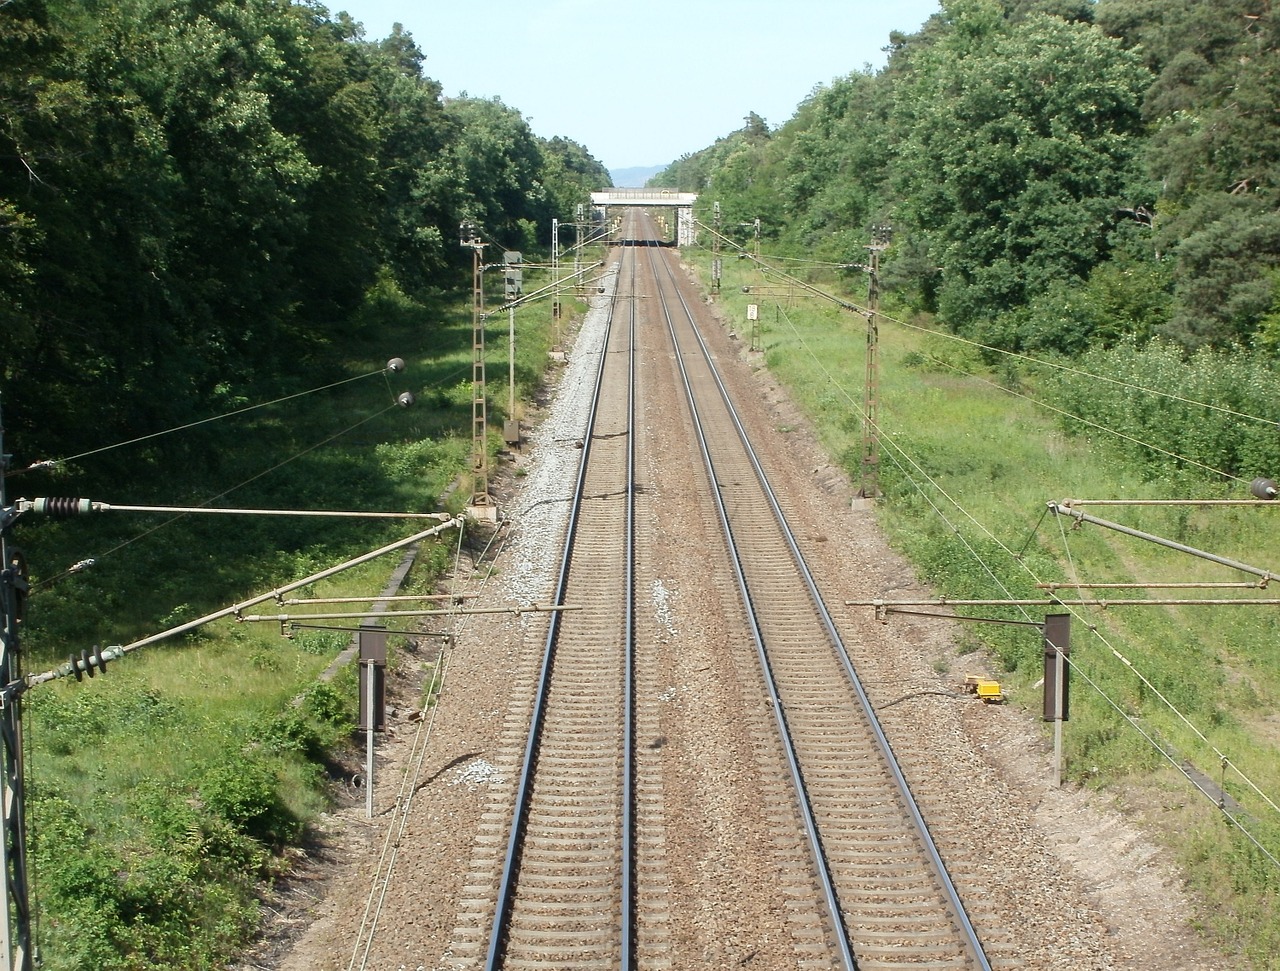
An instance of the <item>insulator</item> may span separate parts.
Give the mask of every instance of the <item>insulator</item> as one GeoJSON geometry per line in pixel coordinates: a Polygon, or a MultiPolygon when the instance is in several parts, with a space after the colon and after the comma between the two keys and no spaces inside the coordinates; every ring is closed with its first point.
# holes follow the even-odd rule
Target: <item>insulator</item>
{"type": "Polygon", "coordinates": [[[397,404],[401,407],[407,408],[415,403],[415,397],[411,392],[405,391],[400,394],[397,399],[397,404]]]}
{"type": "Polygon", "coordinates": [[[31,505],[34,512],[57,518],[65,518],[90,512],[93,510],[90,500],[85,499],[62,497],[36,498],[31,505]]]}
{"type": "Polygon", "coordinates": [[[1278,487],[1274,481],[1263,477],[1254,478],[1250,488],[1251,494],[1258,499],[1269,500],[1273,500],[1277,498],[1278,492],[1278,487]]]}
{"type": "Polygon", "coordinates": [[[391,359],[387,362],[386,369],[395,372],[403,371],[405,367],[405,363],[403,359],[397,357],[391,359]]]}
{"type": "Polygon", "coordinates": [[[107,665],[107,660],[103,655],[101,645],[95,645],[92,650],[82,649],[79,656],[72,654],[69,659],[72,671],[77,681],[82,681],[86,674],[92,679],[98,670],[105,672],[107,665]]]}

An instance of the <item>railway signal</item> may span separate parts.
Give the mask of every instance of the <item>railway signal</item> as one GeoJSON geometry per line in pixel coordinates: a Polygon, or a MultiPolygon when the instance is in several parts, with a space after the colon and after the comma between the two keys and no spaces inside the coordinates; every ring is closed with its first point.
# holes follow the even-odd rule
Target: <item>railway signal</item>
{"type": "Polygon", "coordinates": [[[387,631],[385,627],[362,625],[358,634],[360,666],[359,671],[359,729],[366,731],[366,766],[365,779],[366,801],[366,818],[373,819],[374,772],[375,764],[375,733],[386,730],[385,702],[386,697],[387,631]]]}
{"type": "Polygon", "coordinates": [[[1062,783],[1063,741],[1062,732],[1063,723],[1069,719],[1069,668],[1066,661],[1070,650],[1070,614],[1047,614],[1042,628],[1044,651],[1044,691],[1043,720],[1054,722],[1054,786],[1060,788],[1062,783]]]}

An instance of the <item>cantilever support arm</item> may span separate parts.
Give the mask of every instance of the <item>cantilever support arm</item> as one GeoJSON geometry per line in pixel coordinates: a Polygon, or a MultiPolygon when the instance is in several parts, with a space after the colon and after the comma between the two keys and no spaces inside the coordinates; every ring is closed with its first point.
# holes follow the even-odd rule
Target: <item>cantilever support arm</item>
{"type": "Polygon", "coordinates": [[[1275,577],[1280,576],[1277,572],[1247,564],[1179,543],[1175,541],[1087,514],[1073,507],[1071,499],[1065,499],[1060,502],[1051,501],[1047,503],[1049,509],[1056,514],[1071,517],[1079,523],[1090,523],[1225,566],[1246,573],[1263,578],[1264,583],[1275,577]]]}

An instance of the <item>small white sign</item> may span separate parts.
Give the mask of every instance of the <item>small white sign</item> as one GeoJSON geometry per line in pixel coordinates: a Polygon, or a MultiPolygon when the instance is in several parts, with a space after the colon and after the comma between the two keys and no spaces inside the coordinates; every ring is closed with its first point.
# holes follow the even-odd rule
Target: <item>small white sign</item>
{"type": "Polygon", "coordinates": [[[748,304],[747,309],[747,320],[754,321],[758,320],[758,305],[754,304],[748,304]]]}

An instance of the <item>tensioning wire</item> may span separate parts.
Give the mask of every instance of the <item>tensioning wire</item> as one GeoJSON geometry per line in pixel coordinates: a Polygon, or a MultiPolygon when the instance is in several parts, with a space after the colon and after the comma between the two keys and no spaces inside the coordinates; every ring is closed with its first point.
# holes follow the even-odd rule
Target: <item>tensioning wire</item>
{"type": "MultiPolygon", "coordinates": [[[[304,456],[400,406],[393,404],[369,416],[315,444],[304,449],[278,463],[231,487],[218,494],[207,498],[199,506],[206,506],[304,456]]],[[[147,537],[181,519],[195,510],[188,510],[172,517],[112,547],[93,559],[110,555],[130,545],[147,537]]],[[[34,585],[33,589],[41,588],[53,583],[76,571],[69,568],[34,585]]]]}
{"type": "MultiPolygon", "coordinates": [[[[1274,420],[1238,411],[1227,407],[1124,381],[1044,359],[992,346],[957,335],[914,324],[878,310],[876,314],[886,320],[912,330],[1017,359],[1035,365],[1040,365],[1082,377],[1109,383],[1126,390],[1137,390],[1181,403],[1204,408],[1237,418],[1274,426],[1280,423],[1274,420]]],[[[817,287],[790,277],[782,271],[772,267],[733,240],[700,223],[706,229],[750,257],[764,270],[793,280],[807,290],[843,306],[847,306],[846,301],[817,287]]],[[[778,256],[769,259],[784,259],[778,256]]],[[[869,312],[859,307],[860,312],[869,312]]],[[[840,266],[857,264],[835,264],[840,266]]]]}
{"type": "MultiPolygon", "coordinates": [[[[902,474],[966,548],[972,557],[1003,592],[1006,597],[1012,598],[1008,590],[995,572],[921,486],[904,466],[903,461],[909,462],[929,483],[932,487],[1010,556],[1030,576],[1039,583],[1040,578],[1022,559],[1021,553],[1016,555],[997,537],[935,482],[891,436],[884,435],[881,440],[890,446],[886,456],[897,465],[902,474]]],[[[1277,809],[1276,803],[1247,775],[1225,755],[1136,668],[1109,640],[1095,625],[1086,624],[1089,630],[1102,641],[1109,651],[1137,677],[1198,737],[1215,752],[1224,767],[1230,767],[1248,787],[1273,809],[1277,809]]],[[[841,393],[861,412],[850,394],[845,390],[808,346],[786,312],[782,310],[782,315],[795,334],[797,339],[841,393]]],[[[1086,676],[1085,681],[1109,704],[1119,710],[1119,706],[1094,682],[1086,676]]],[[[1071,576],[1076,574],[1074,562],[1064,534],[1063,538],[1071,576]]],[[[1138,728],[1140,734],[1147,738],[1147,733],[1138,728]]],[[[1256,843],[1252,835],[1245,832],[1247,836],[1256,843]]],[[[1022,607],[1022,613],[1029,618],[1026,610],[1022,607]]],[[[1125,716],[1132,724],[1133,719],[1125,716]]]]}
{"type": "MultiPolygon", "coordinates": [[[[451,649],[467,619],[467,614],[457,614],[450,629],[451,637],[441,649],[437,662],[436,700],[429,717],[421,718],[406,761],[398,794],[391,810],[392,816],[386,828],[380,857],[370,881],[370,889],[347,970],[366,969],[388,893],[392,884],[394,865],[408,825],[410,807],[414,797],[423,787],[419,782],[430,742],[434,734],[435,722],[442,707],[441,698],[453,653],[451,649]]],[[[461,576],[461,560],[464,530],[460,528],[454,556],[453,583],[461,576]]],[[[494,532],[480,556],[481,560],[501,534],[499,554],[510,537],[509,530],[499,529],[494,532]]],[[[481,577],[480,586],[482,591],[492,578],[492,574],[481,577]]]]}
{"type": "MultiPolygon", "coordinates": [[[[1087,629],[1101,640],[1108,650],[1159,697],[1188,728],[1215,752],[1224,768],[1230,767],[1248,787],[1275,810],[1277,805],[1258,785],[1225,755],[1161,693],[1151,683],[1110,641],[1101,630],[1085,621],[1087,629]]],[[[955,534],[977,562],[1009,598],[1009,591],[987,563],[919,485],[902,466],[891,450],[888,454],[916,490],[955,534]]],[[[1079,673],[1096,693],[1125,717],[1128,722],[1167,759],[1169,755],[1095,682],[1086,675],[1075,662],[1065,659],[1072,669],[1079,673]]],[[[939,490],[953,505],[983,531],[1007,553],[1012,552],[997,538],[944,491],[939,490]]],[[[1275,863],[1275,858],[1227,812],[1231,821],[1275,863]]],[[[1015,556],[1017,565],[1038,583],[1042,579],[1023,561],[1015,556]]],[[[1068,546],[1067,555],[1071,573],[1075,575],[1075,565],[1068,546]]],[[[1180,771],[1195,785],[1187,771],[1179,766],[1180,771]]],[[[1076,609],[1068,608],[1077,619],[1082,619],[1076,609]]],[[[1196,786],[1197,790],[1209,799],[1209,794],[1196,786]]],[[[937,483],[929,479],[932,486],[938,488],[937,483]]],[[[1029,617],[1025,608],[1020,608],[1025,616],[1029,617]]],[[[893,448],[900,448],[893,442],[893,448]]]]}
{"type": "MultiPolygon", "coordinates": [[[[888,456],[917,491],[967,548],[973,557],[983,568],[994,583],[1002,589],[1007,597],[1012,598],[1010,593],[996,574],[971,545],[960,530],[934,502],[930,494],[924,490],[903,465],[904,460],[929,482],[930,486],[963,514],[1003,550],[1012,556],[1011,550],[997,537],[942,488],[898,443],[879,426],[875,424],[881,441],[891,447],[888,456]],[[892,453],[895,449],[901,456],[901,460],[892,453]]],[[[831,373],[804,340],[786,312],[780,308],[781,315],[792,329],[801,345],[836,388],[862,416],[863,420],[874,425],[852,396],[831,373]]]]}
{"type": "MultiPolygon", "coordinates": [[[[931,355],[930,359],[959,373],[989,385],[1012,396],[1021,398],[1044,409],[1100,431],[1163,454],[1175,459],[1200,468],[1214,475],[1230,480],[1245,482],[1243,478],[1205,464],[1198,461],[1125,434],[1116,430],[1071,413],[1033,397],[1023,394],[990,381],[931,355]]],[[[829,378],[852,404],[853,399],[840,385],[827,369],[818,361],[819,365],[829,378]]],[[[1234,415],[1258,421],[1267,421],[1204,403],[1204,407],[1213,408],[1234,415]]],[[[911,328],[927,333],[937,333],[924,328],[920,328],[881,314],[877,310],[877,315],[911,328]]],[[[961,338],[953,338],[969,344],[991,350],[995,349],[961,338]]],[[[1013,356],[1036,363],[1045,363],[1054,366],[1049,362],[1041,362],[1036,359],[1015,354],[1013,356]]],[[[816,288],[802,283],[808,289],[834,300],[837,299],[823,293],[816,288]]],[[[1203,404],[1171,395],[1166,396],[1185,403],[1196,404],[1203,404]]],[[[1148,389],[1133,385],[1124,385],[1120,382],[1115,382],[1129,389],[1148,391],[1148,389]]],[[[1086,372],[1065,368],[1064,369],[1088,377],[1096,377],[1086,372]]],[[[788,320],[802,345],[804,341],[795,326],[788,320]]],[[[817,361],[816,355],[805,345],[806,351],[817,361]]],[[[790,279],[794,279],[779,271],[771,271],[790,279]]],[[[863,420],[869,420],[868,415],[862,414],[863,420]]],[[[939,336],[954,337],[954,335],[941,334],[939,336]]],[[[861,414],[862,407],[855,405],[861,414]]],[[[876,431],[883,432],[878,425],[876,431]]],[[[1155,394],[1162,394],[1161,392],[1151,391],[1155,394]]],[[[1112,379],[1098,378],[1103,381],[1112,379]]]]}
{"type": "MultiPolygon", "coordinates": [[[[385,376],[391,368],[383,367],[375,371],[345,379],[312,389],[271,400],[161,431],[155,432],[128,440],[62,458],[40,460],[23,469],[14,471],[10,475],[18,475],[26,472],[54,467],[95,455],[204,425],[243,414],[367,378],[380,373],[385,376]]],[[[390,391],[389,379],[386,380],[390,391]]]]}
{"type": "MultiPolygon", "coordinates": [[[[1109,640],[1104,633],[1099,630],[1093,625],[1087,625],[1091,631],[1099,638],[1113,655],[1119,660],[1155,694],[1190,730],[1206,744],[1210,746],[1221,761],[1224,766],[1228,766],[1242,779],[1244,783],[1256,793],[1270,806],[1278,811],[1276,804],[1260,787],[1224,754],[1205,736],[1203,732],[1199,729],[1162,694],[1132,663],[1129,659],[1124,656],[1109,640]]],[[[937,508],[928,494],[924,492],[906,470],[902,468],[901,464],[893,453],[893,448],[902,453],[903,457],[910,461],[910,458],[897,442],[893,440],[891,436],[885,436],[885,440],[891,445],[891,449],[889,453],[889,458],[897,464],[903,473],[916,489],[935,510],[935,511],[954,533],[958,536],[974,557],[983,567],[993,579],[996,579],[994,574],[981,557],[968,543],[959,532],[955,525],[937,508]]],[[[941,490],[937,484],[912,461],[912,465],[924,475],[926,479],[929,479],[931,486],[939,491],[944,496],[982,530],[1007,553],[1012,554],[1010,550],[996,537],[971,515],[966,512],[956,501],[943,490],[941,490]]],[[[1062,533],[1064,548],[1068,561],[1070,574],[1078,581],[1074,562],[1061,521],[1059,521],[1060,532],[1062,533]]],[[[1022,559],[1022,553],[1013,556],[1013,559],[1020,565],[1025,572],[1038,582],[1041,580],[1022,559]]],[[[851,396],[835,381],[822,363],[818,361],[819,365],[832,380],[845,396],[852,400],[851,396]]],[[[1103,692],[1101,688],[1092,682],[1090,682],[1091,686],[1105,698],[1109,704],[1115,705],[1115,703],[1103,692]]],[[[812,355],[812,351],[804,343],[803,339],[797,331],[797,337],[808,352],[812,355]]],[[[1209,468],[1203,467],[1211,471],[1216,472],[1229,478],[1236,478],[1209,468]]],[[[783,317],[791,324],[789,317],[783,311],[783,317]]],[[[996,582],[1004,590],[1003,584],[997,579],[996,582]]],[[[1099,427],[1102,431],[1110,431],[1112,430],[1099,427]]],[[[1048,510],[1047,508],[1041,519],[1041,523],[1048,510]]],[[[1069,414],[1065,412],[1059,412],[1065,415],[1069,414]]],[[[1005,590],[1006,597],[1009,591],[1005,590]]],[[[1017,393],[1009,391],[1012,395],[1017,393]]],[[[1037,403],[1033,399],[1027,399],[1037,403]]],[[[1078,417],[1069,415],[1067,417],[1078,417]]],[[[1059,409],[1053,409],[1052,410],[1059,411],[1059,409]]],[[[1001,390],[1010,390],[1001,388],[1001,390]]],[[[1025,548],[1021,552],[1025,552],[1025,548]]],[[[1084,419],[1078,419],[1084,421],[1084,419]]]]}
{"type": "MultiPolygon", "coordinates": [[[[1129,669],[1145,687],[1149,690],[1202,742],[1213,750],[1224,769],[1228,767],[1274,811],[1280,814],[1280,806],[1225,754],[1149,679],[1123,654],[1113,645],[1104,633],[1091,625],[1087,625],[1089,629],[1125,667],[1129,669]]],[[[1062,517],[1058,516],[1057,520],[1064,549],[1070,565],[1070,574],[1074,582],[1079,583],[1080,579],[1070,550],[1069,537],[1062,517]]],[[[1099,688],[1095,688],[1110,704],[1116,704],[1099,688]]]]}
{"type": "Polygon", "coordinates": [[[1071,413],[1033,397],[1003,386],[948,362],[930,355],[929,359],[958,373],[1010,395],[1027,401],[1034,405],[1097,430],[1194,466],[1221,478],[1243,482],[1249,481],[1244,478],[1202,463],[1196,460],[1134,437],[1093,421],[1071,413]]]}
{"type": "Polygon", "coordinates": [[[881,317],[906,328],[966,345],[982,350],[1000,354],[1035,365],[1039,365],[1082,377],[1115,385],[1125,390],[1136,390],[1181,403],[1204,408],[1230,416],[1273,426],[1279,424],[1273,419],[1269,419],[1237,411],[1227,407],[1124,381],[1044,359],[988,345],[957,335],[920,326],[880,312],[881,317]]]}
{"type": "MultiPolygon", "coordinates": [[[[952,530],[976,561],[1009,597],[1007,590],[992,569],[952,522],[942,512],[932,498],[915,480],[903,466],[897,455],[894,454],[895,450],[901,454],[902,458],[908,461],[929,481],[932,486],[1002,549],[1013,557],[1014,561],[1029,575],[1038,580],[1033,570],[1019,556],[1013,556],[1012,552],[981,523],[963,508],[920,468],[891,436],[886,435],[878,428],[884,442],[891,447],[887,453],[890,460],[894,462],[913,487],[934,510],[941,520],[952,530]]],[[[1130,661],[1114,647],[1103,633],[1095,625],[1087,624],[1088,629],[1098,637],[1107,646],[1108,650],[1145,684],[1152,688],[1157,697],[1198,737],[1216,753],[1225,771],[1228,766],[1272,809],[1277,809],[1276,803],[1237,766],[1229,759],[1161,693],[1150,685],[1150,681],[1137,670],[1130,661]]],[[[1094,691],[1124,717],[1126,721],[1166,759],[1170,761],[1207,800],[1212,797],[1195,783],[1189,772],[1182,766],[1177,764],[1161,746],[1129,715],[1095,682],[1082,671],[1077,663],[1067,661],[1094,691]]],[[[1259,421],[1268,421],[1256,417],[1232,411],[1228,409],[1190,400],[1173,395],[1089,374],[1085,372],[1041,361],[1024,355],[1012,354],[1010,355],[1035,363],[1043,363],[1089,377],[1097,377],[1101,380],[1106,380],[1130,389],[1141,390],[1160,395],[1187,403],[1200,405],[1243,418],[1259,421]]],[[[784,311],[782,315],[787,321],[806,352],[812,356],[837,389],[846,397],[858,412],[862,412],[861,407],[856,404],[851,396],[839,383],[810,349],[784,311]]],[[[1280,861],[1271,853],[1230,813],[1220,806],[1223,812],[1237,829],[1249,840],[1274,864],[1280,867],[1280,861]]],[[[1080,421],[1092,425],[1100,430],[1124,437],[1129,437],[1067,413],[1029,398],[1029,400],[1080,421]]],[[[926,333],[936,333],[927,329],[908,324],[888,316],[887,319],[926,333]]],[[[986,347],[964,339],[942,334],[965,343],[980,347],[986,347]]],[[[1074,573],[1075,567],[1068,548],[1067,554],[1072,573],[1074,573]]],[[[1201,464],[1202,468],[1220,475],[1226,474],[1201,464]]],[[[863,412],[863,420],[869,422],[870,418],[863,412]]],[[[1166,451],[1153,446],[1147,446],[1159,451],[1166,451]]],[[[809,287],[815,292],[819,292],[817,288],[809,287]]],[[[1227,478],[1237,478],[1232,475],[1227,478]]],[[[1024,607],[1023,614],[1027,614],[1024,607]]],[[[992,350],[999,350],[994,348],[988,348],[992,350]]],[[[1077,611],[1072,610],[1073,615],[1077,611]]]]}
{"type": "Polygon", "coordinates": [[[1213,803],[1232,825],[1268,859],[1274,867],[1280,870],[1280,860],[1261,843],[1224,805],[1214,801],[1213,796],[1200,786],[1185,765],[1176,759],[1126,711],[1112,699],[1076,664],[1064,656],[1066,663],[1136,731],[1177,771],[1186,779],[1191,786],[1207,800],[1213,803]]]}

